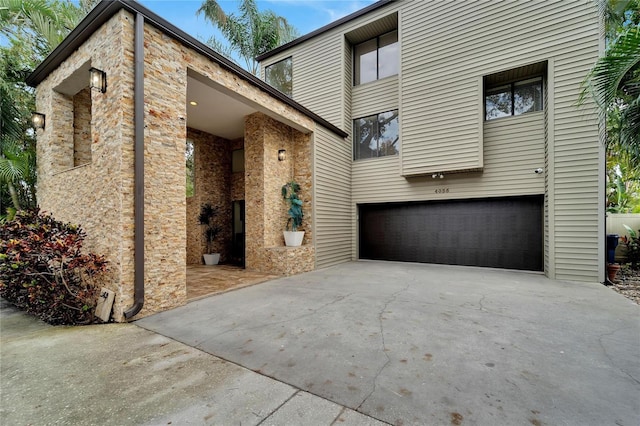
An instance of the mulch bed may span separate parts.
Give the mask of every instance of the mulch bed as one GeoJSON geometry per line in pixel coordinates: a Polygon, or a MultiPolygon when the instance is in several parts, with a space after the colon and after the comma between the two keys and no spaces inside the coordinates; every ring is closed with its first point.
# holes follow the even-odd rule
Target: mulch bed
{"type": "Polygon", "coordinates": [[[613,285],[610,286],[610,288],[640,305],[640,269],[632,269],[627,265],[623,265],[617,275],[613,285]]]}

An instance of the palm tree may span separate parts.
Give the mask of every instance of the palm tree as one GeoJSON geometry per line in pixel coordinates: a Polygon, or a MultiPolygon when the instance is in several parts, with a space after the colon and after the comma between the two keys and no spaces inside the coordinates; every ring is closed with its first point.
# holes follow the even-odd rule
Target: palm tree
{"type": "Polygon", "coordinates": [[[585,80],[586,84],[581,94],[581,100],[585,97],[587,92],[591,91],[599,109],[600,118],[604,120],[611,109],[618,109],[620,113],[620,121],[619,142],[628,149],[636,151],[640,150],[640,26],[622,32],[606,50],[606,54],[597,61],[585,80]]]}
{"type": "Polygon", "coordinates": [[[10,40],[26,42],[33,47],[42,60],[75,28],[80,21],[100,0],[80,0],[77,5],[69,0],[63,1],[39,0],[0,0],[0,33],[10,40]]]}
{"type": "Polygon", "coordinates": [[[627,192],[623,193],[622,188],[638,188],[640,172],[640,0],[617,1],[613,0],[601,0],[598,4],[600,13],[605,19],[608,46],[604,54],[592,68],[583,82],[579,102],[583,103],[588,95],[592,96],[598,108],[599,121],[606,124],[602,129],[605,134],[604,140],[607,153],[609,194],[608,206],[613,209],[634,209],[633,205],[627,206],[620,202],[625,197],[634,195],[627,192]]]}
{"type": "Polygon", "coordinates": [[[211,38],[207,43],[216,50],[233,60],[230,56],[235,53],[244,60],[248,71],[255,75],[258,75],[259,68],[255,57],[297,38],[297,30],[289,24],[286,19],[269,10],[262,12],[258,10],[255,0],[241,0],[239,7],[240,15],[226,14],[216,0],[205,0],[197,11],[197,15],[204,14],[205,18],[218,28],[229,43],[229,48],[219,51],[223,45],[216,38],[211,38]]]}

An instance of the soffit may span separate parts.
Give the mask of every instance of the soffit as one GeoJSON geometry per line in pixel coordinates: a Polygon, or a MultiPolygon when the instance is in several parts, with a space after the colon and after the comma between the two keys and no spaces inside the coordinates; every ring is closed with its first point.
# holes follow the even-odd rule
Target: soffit
{"type": "Polygon", "coordinates": [[[493,74],[489,75],[485,77],[485,85],[489,87],[493,86],[522,80],[533,77],[546,75],[546,62],[539,62],[541,63],[532,64],[493,74]]]}
{"type": "Polygon", "coordinates": [[[187,126],[199,130],[228,139],[236,139],[244,136],[244,117],[258,111],[251,106],[237,100],[192,77],[188,77],[187,82],[187,126]],[[198,106],[190,105],[192,101],[196,102],[198,106]]]}
{"type": "Polygon", "coordinates": [[[373,38],[385,33],[398,29],[398,16],[397,11],[391,14],[370,23],[364,25],[356,29],[345,34],[346,39],[352,44],[357,44],[373,38]]]}
{"type": "Polygon", "coordinates": [[[68,77],[53,89],[58,92],[69,96],[73,96],[89,86],[91,62],[90,61],[86,61],[68,77]]]}

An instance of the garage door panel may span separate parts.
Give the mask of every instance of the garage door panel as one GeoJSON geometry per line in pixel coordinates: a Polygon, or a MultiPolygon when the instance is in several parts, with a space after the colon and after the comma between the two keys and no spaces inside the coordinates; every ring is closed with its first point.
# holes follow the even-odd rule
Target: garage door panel
{"type": "Polygon", "coordinates": [[[395,204],[372,204],[360,205],[360,258],[368,259],[481,266],[529,270],[542,270],[543,252],[542,244],[543,200],[542,196],[473,200],[464,200],[395,204]]]}

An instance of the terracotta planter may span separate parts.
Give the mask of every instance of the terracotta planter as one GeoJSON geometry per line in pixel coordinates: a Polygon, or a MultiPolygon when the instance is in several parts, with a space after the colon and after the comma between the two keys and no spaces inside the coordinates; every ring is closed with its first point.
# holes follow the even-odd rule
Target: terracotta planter
{"type": "Polygon", "coordinates": [[[607,272],[609,281],[613,282],[614,281],[617,274],[620,269],[620,264],[610,263],[608,264],[607,265],[607,272]]]}

